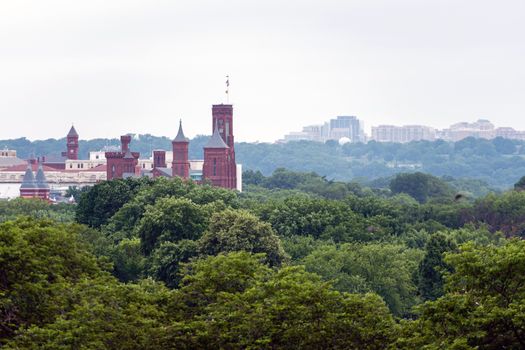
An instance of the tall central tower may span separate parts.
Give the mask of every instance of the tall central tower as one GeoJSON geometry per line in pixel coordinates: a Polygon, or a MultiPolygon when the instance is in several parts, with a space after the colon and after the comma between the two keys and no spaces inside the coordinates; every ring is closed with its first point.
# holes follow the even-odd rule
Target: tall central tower
{"type": "Polygon", "coordinates": [[[204,160],[203,177],[211,180],[214,185],[228,188],[235,189],[237,185],[236,167],[233,128],[233,107],[229,104],[212,105],[212,125],[213,135],[208,144],[204,149],[204,160]]]}

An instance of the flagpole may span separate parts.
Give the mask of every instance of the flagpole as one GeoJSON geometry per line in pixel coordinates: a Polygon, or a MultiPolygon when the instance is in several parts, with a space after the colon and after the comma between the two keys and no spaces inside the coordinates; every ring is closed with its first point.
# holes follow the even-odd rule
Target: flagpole
{"type": "Polygon", "coordinates": [[[226,90],[227,104],[229,104],[229,75],[227,75],[226,78],[226,90]]]}

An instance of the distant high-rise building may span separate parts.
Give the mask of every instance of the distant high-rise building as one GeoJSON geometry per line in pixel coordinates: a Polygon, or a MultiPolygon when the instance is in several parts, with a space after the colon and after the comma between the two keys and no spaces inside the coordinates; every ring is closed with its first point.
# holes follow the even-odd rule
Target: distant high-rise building
{"type": "Polygon", "coordinates": [[[489,121],[485,119],[480,119],[473,123],[463,122],[457,123],[452,125],[447,129],[442,130],[441,134],[441,138],[448,141],[456,142],[468,137],[491,139],[496,137],[496,130],[493,124],[489,121]]]}
{"type": "Polygon", "coordinates": [[[338,140],[345,137],[349,138],[353,142],[364,142],[365,140],[364,130],[363,123],[355,116],[339,116],[335,119],[331,119],[330,124],[329,139],[338,140]]]}
{"type": "Polygon", "coordinates": [[[325,142],[328,140],[334,140],[338,141],[342,138],[347,138],[351,140],[351,142],[366,142],[366,136],[364,132],[364,123],[354,116],[339,116],[322,124],[320,124],[305,126],[301,132],[292,132],[284,136],[284,142],[305,140],[321,142],[325,142]]]}
{"type": "Polygon", "coordinates": [[[423,140],[432,141],[436,139],[436,129],[427,126],[417,125],[396,126],[392,125],[380,125],[372,128],[372,137],[371,139],[377,142],[386,142],[405,143],[415,141],[421,141],[423,140]]]}

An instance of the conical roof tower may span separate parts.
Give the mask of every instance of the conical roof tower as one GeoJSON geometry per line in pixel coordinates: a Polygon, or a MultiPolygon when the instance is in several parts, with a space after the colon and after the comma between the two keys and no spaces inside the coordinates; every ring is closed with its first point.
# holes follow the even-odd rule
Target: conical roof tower
{"type": "Polygon", "coordinates": [[[50,188],[45,176],[44,173],[43,169],[42,164],[40,164],[37,171],[36,178],[36,184],[38,189],[48,189],[50,188]]]}
{"type": "Polygon", "coordinates": [[[79,136],[76,130],[73,125],[72,125],[70,130],[67,135],[69,137],[77,137],[79,136]]]}
{"type": "Polygon", "coordinates": [[[23,189],[35,189],[37,188],[37,184],[31,167],[31,164],[28,164],[28,166],[24,175],[22,183],[20,188],[23,189]]]}
{"type": "Polygon", "coordinates": [[[222,138],[218,130],[217,123],[216,125],[213,134],[204,148],[229,148],[222,138]]]}
{"type": "Polygon", "coordinates": [[[180,120],[178,132],[173,142],[184,142],[188,143],[189,141],[189,139],[185,137],[182,127],[182,120],[180,120]]]}

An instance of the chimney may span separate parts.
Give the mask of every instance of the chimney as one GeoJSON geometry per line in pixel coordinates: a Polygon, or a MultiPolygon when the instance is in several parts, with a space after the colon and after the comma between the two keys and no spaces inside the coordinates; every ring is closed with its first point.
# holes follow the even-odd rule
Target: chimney
{"type": "Polygon", "coordinates": [[[153,167],[156,168],[160,168],[158,167],[165,168],[166,166],[166,160],[165,162],[166,156],[166,152],[163,150],[154,150],[153,153],[153,167]]]}

